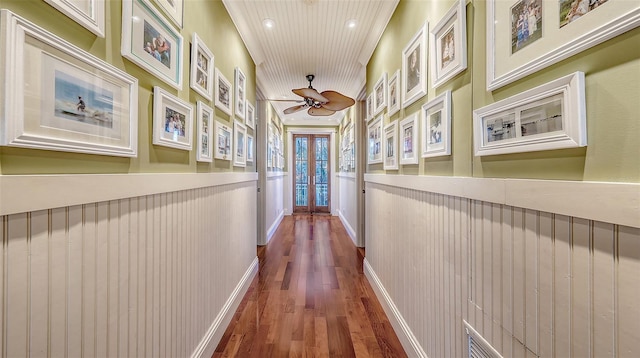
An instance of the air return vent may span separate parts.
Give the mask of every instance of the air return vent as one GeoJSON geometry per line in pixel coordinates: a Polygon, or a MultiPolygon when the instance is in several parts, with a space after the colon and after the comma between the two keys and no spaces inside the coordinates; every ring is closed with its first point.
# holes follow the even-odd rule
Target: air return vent
{"type": "Polygon", "coordinates": [[[468,345],[469,355],[467,355],[471,358],[503,358],[470,324],[465,321],[463,321],[465,325],[468,341],[468,345]]]}

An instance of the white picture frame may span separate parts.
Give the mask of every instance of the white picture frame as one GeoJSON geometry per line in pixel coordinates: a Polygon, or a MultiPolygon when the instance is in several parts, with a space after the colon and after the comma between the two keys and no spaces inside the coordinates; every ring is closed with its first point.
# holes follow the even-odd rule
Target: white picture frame
{"type": "Polygon", "coordinates": [[[192,148],[193,126],[193,106],[189,103],[173,95],[159,86],[154,86],[153,111],[153,144],[173,148],[190,151],[192,148]]]}
{"type": "Polygon", "coordinates": [[[368,143],[367,158],[367,164],[373,164],[382,163],[383,153],[382,144],[383,146],[382,139],[383,135],[382,128],[383,120],[382,116],[379,116],[369,124],[367,132],[368,143]]]}
{"type": "Polygon", "coordinates": [[[213,146],[212,139],[213,123],[215,115],[213,108],[201,101],[197,101],[196,109],[197,115],[197,152],[196,159],[200,162],[213,162],[213,146]]]}
{"type": "Polygon", "coordinates": [[[428,30],[428,22],[425,22],[410,40],[403,50],[402,55],[402,103],[402,109],[407,107],[427,94],[427,56],[428,52],[427,48],[428,42],[427,38],[428,30]]]}
{"type": "Polygon", "coordinates": [[[15,147],[127,157],[136,157],[138,140],[138,82],[136,78],[43,29],[8,10],[2,9],[0,13],[2,43],[0,57],[1,68],[0,97],[0,144],[15,147]]]}
{"type": "Polygon", "coordinates": [[[380,77],[374,86],[374,111],[373,115],[378,115],[383,111],[387,104],[387,74],[385,71],[380,77]]]}
{"type": "Polygon", "coordinates": [[[400,70],[396,70],[394,74],[390,78],[388,81],[388,116],[391,117],[400,110],[401,102],[401,96],[400,98],[401,90],[400,86],[401,78],[400,78],[401,74],[400,70]]]}
{"type": "Polygon", "coordinates": [[[424,104],[421,109],[422,126],[421,138],[422,136],[422,146],[421,157],[426,158],[451,155],[451,121],[452,117],[451,92],[452,91],[448,90],[424,104]]]}
{"type": "Polygon", "coordinates": [[[182,90],[183,72],[183,38],[147,0],[122,0],[122,30],[121,55],[178,90],[182,90]]]}
{"type": "Polygon", "coordinates": [[[214,136],[215,134],[214,158],[218,160],[231,160],[233,151],[233,134],[234,136],[233,128],[224,123],[216,120],[215,123],[215,127],[214,136]]]}
{"type": "Polygon", "coordinates": [[[365,121],[367,122],[373,118],[374,106],[374,97],[373,92],[367,96],[366,101],[366,112],[365,121]]]}
{"type": "Polygon", "coordinates": [[[49,4],[93,33],[100,38],[105,38],[105,0],[44,0],[49,4]]]}
{"type": "Polygon", "coordinates": [[[233,87],[231,84],[217,67],[215,70],[215,82],[216,86],[215,95],[215,107],[219,109],[231,117],[233,114],[233,87]]]}
{"type": "Polygon", "coordinates": [[[461,0],[457,0],[438,23],[433,28],[430,33],[430,51],[432,82],[432,87],[437,88],[465,70],[467,66],[466,14],[466,1],[461,0]]]}
{"type": "Polygon", "coordinates": [[[244,120],[246,115],[246,77],[243,71],[237,66],[234,71],[235,75],[235,107],[234,111],[237,118],[244,120]]]}
{"type": "Polygon", "coordinates": [[[214,56],[211,51],[197,34],[193,32],[192,37],[191,52],[190,75],[190,87],[209,101],[213,100],[214,84],[215,80],[214,77],[215,61],[214,56]]]}
{"type": "Polygon", "coordinates": [[[419,122],[418,118],[419,116],[419,112],[415,112],[404,119],[399,124],[400,149],[399,154],[400,165],[405,165],[418,164],[419,160],[418,146],[419,122]]]}
{"type": "Polygon", "coordinates": [[[247,163],[251,163],[254,162],[254,137],[248,134],[247,135],[247,142],[246,161],[247,163]]]}
{"type": "Polygon", "coordinates": [[[180,29],[183,27],[184,11],[184,0],[155,0],[155,1],[174,24],[178,26],[180,29]]]}
{"type": "Polygon", "coordinates": [[[525,46],[519,47],[517,42],[513,44],[515,38],[519,38],[511,30],[512,24],[510,20],[521,1],[510,2],[487,0],[487,90],[494,90],[538,71],[639,26],[640,22],[640,1],[608,1],[565,26],[562,24],[561,15],[566,9],[562,9],[573,2],[567,0],[545,1],[540,2],[541,9],[537,10],[539,18],[536,24],[536,30],[540,30],[541,34],[535,37],[535,42],[528,41],[525,46]]]}
{"type": "Polygon", "coordinates": [[[396,170],[399,168],[398,159],[398,121],[393,121],[384,127],[384,132],[383,159],[384,157],[383,166],[383,170],[396,170]]]}
{"type": "Polygon", "coordinates": [[[576,72],[481,108],[474,110],[474,148],[476,156],[480,156],[549,150],[568,148],[583,147],[587,145],[586,113],[585,96],[585,81],[583,72],[576,72]]]}
{"type": "Polygon", "coordinates": [[[247,150],[247,131],[246,126],[236,119],[234,122],[234,141],[233,162],[233,166],[240,167],[245,167],[247,158],[246,154],[247,150]]]}
{"type": "Polygon", "coordinates": [[[255,129],[255,117],[256,115],[255,108],[247,99],[246,106],[246,114],[245,123],[248,128],[255,129]]]}

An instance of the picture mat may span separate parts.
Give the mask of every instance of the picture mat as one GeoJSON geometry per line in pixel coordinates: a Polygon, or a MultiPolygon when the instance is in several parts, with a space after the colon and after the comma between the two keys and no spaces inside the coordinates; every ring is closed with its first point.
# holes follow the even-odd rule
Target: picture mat
{"type": "Polygon", "coordinates": [[[225,113],[231,116],[233,112],[233,100],[234,92],[233,87],[231,84],[221,72],[217,67],[215,70],[215,107],[220,109],[225,113]]]}
{"type": "Polygon", "coordinates": [[[421,110],[422,122],[422,127],[421,131],[422,135],[421,141],[422,147],[422,158],[442,156],[451,154],[451,140],[452,136],[451,129],[452,116],[451,103],[451,90],[446,91],[423,105],[421,110]]]}
{"type": "Polygon", "coordinates": [[[183,20],[184,4],[183,0],[155,0],[160,6],[165,13],[169,16],[170,20],[181,28],[182,28],[183,24],[183,20]]]}
{"type": "Polygon", "coordinates": [[[191,104],[171,94],[158,86],[154,86],[153,136],[153,144],[185,150],[192,150],[193,124],[193,108],[191,104]],[[178,123],[183,126],[179,128],[174,127],[172,132],[168,126],[170,123],[167,115],[177,114],[178,123]]]}
{"type": "Polygon", "coordinates": [[[401,100],[401,92],[402,90],[400,85],[401,79],[401,74],[400,70],[397,70],[388,81],[388,115],[391,116],[398,112],[400,110],[401,100]]]}
{"type": "Polygon", "coordinates": [[[192,33],[192,46],[190,72],[190,87],[205,98],[209,100],[213,99],[215,80],[215,63],[213,54],[199,36],[196,33],[192,33]],[[204,79],[205,83],[202,83],[201,79],[204,79]]]}
{"type": "Polygon", "coordinates": [[[218,159],[227,160],[231,160],[231,156],[233,151],[233,130],[228,126],[216,120],[215,123],[214,154],[214,158],[218,159]]]}
{"type": "Polygon", "coordinates": [[[425,23],[412,38],[402,52],[402,71],[403,77],[401,82],[402,86],[402,109],[407,107],[422,97],[427,94],[427,61],[428,45],[427,36],[428,22],[425,23]],[[415,65],[413,59],[414,53],[416,54],[415,65]]]}
{"type": "Polygon", "coordinates": [[[463,71],[467,68],[466,8],[466,1],[458,0],[453,5],[442,18],[430,33],[430,55],[432,79],[432,86],[437,88],[463,71]],[[453,52],[453,56],[447,54],[447,52],[453,52]]]}
{"type": "Polygon", "coordinates": [[[104,38],[105,20],[105,0],[44,0],[48,3],[99,37],[104,38]]]}
{"type": "Polygon", "coordinates": [[[197,103],[197,112],[198,124],[197,131],[198,135],[197,150],[197,161],[208,162],[212,162],[213,156],[213,138],[212,133],[214,130],[213,126],[214,116],[214,110],[203,102],[199,101],[197,103]]]}
{"type": "Polygon", "coordinates": [[[401,121],[399,125],[400,131],[400,147],[401,149],[400,164],[418,164],[418,153],[419,135],[418,137],[419,129],[419,113],[416,112],[401,121]]]}

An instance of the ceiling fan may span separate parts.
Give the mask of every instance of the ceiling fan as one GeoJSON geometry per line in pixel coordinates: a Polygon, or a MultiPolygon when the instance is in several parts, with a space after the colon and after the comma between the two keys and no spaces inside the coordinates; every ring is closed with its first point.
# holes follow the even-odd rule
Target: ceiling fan
{"type": "Polygon", "coordinates": [[[293,89],[292,92],[304,98],[305,99],[297,102],[304,102],[302,104],[291,107],[284,110],[284,114],[290,114],[308,108],[308,114],[312,116],[328,116],[353,105],[356,102],[352,98],[345,96],[338,92],[330,90],[320,93],[310,85],[315,77],[316,76],[310,74],[305,77],[309,82],[308,88],[293,89]]]}

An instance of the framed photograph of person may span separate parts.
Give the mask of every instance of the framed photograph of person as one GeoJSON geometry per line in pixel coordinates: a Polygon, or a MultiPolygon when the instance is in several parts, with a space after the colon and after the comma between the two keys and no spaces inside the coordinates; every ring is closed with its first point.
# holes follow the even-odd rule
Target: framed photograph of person
{"type": "Polygon", "coordinates": [[[183,27],[184,0],[155,0],[155,1],[174,24],[181,28],[183,27]]]}
{"type": "Polygon", "coordinates": [[[207,46],[204,43],[197,33],[193,33],[192,36],[191,57],[190,76],[190,87],[205,98],[210,101],[213,99],[214,69],[214,56],[207,46]]]}
{"type": "Polygon", "coordinates": [[[419,113],[417,112],[400,121],[399,125],[401,149],[400,156],[400,164],[418,164],[418,119],[419,113]]]}
{"type": "Polygon", "coordinates": [[[422,158],[443,156],[451,154],[451,120],[452,116],[451,105],[451,90],[446,91],[423,105],[421,110],[422,124],[422,158]]]}
{"type": "Polygon", "coordinates": [[[216,120],[215,123],[215,128],[214,135],[215,139],[214,158],[222,160],[232,160],[233,138],[233,129],[225,124],[216,120]]]}
{"type": "Polygon", "coordinates": [[[231,84],[221,72],[217,67],[215,70],[215,80],[216,86],[215,101],[215,107],[221,110],[230,116],[233,114],[232,97],[233,88],[231,84]]]}
{"type": "Polygon", "coordinates": [[[400,70],[397,70],[391,77],[388,81],[388,115],[391,116],[398,112],[400,109],[400,70]]]}
{"type": "Polygon", "coordinates": [[[4,108],[0,116],[0,145],[47,150],[129,157],[135,157],[137,153],[138,125],[138,81],[134,77],[11,12],[4,9],[0,11],[0,27],[3,49],[3,65],[0,69],[0,108],[4,108]]]}
{"type": "Polygon", "coordinates": [[[430,33],[430,49],[432,84],[434,88],[440,86],[466,69],[467,65],[466,16],[466,2],[462,0],[458,0],[435,26],[430,33]]]}
{"type": "Polygon", "coordinates": [[[154,86],[153,115],[153,144],[185,150],[192,150],[193,124],[193,106],[189,103],[171,94],[159,86],[154,86]]]}
{"type": "Polygon", "coordinates": [[[234,123],[234,145],[233,166],[241,167],[245,167],[247,158],[246,154],[247,150],[247,139],[246,141],[247,131],[246,126],[239,121],[235,120],[234,123]]]}
{"type": "Polygon", "coordinates": [[[567,148],[582,147],[587,146],[585,92],[584,72],[576,72],[571,74],[481,108],[474,111],[474,143],[475,155],[479,156],[548,150],[567,148]]]}
{"type": "Polygon", "coordinates": [[[368,158],[367,163],[370,164],[382,163],[382,114],[369,124],[367,133],[368,139],[368,158]]]}
{"type": "Polygon", "coordinates": [[[49,4],[55,8],[99,37],[104,38],[105,36],[105,0],[44,0],[49,4]]]}
{"type": "Polygon", "coordinates": [[[374,106],[374,93],[372,92],[367,96],[366,101],[366,115],[365,119],[367,122],[373,118],[374,106]]]}
{"type": "Polygon", "coordinates": [[[246,114],[245,123],[248,128],[254,129],[255,127],[255,117],[256,115],[254,106],[247,100],[246,103],[246,114]]]}
{"type": "Polygon", "coordinates": [[[248,134],[247,135],[247,139],[246,143],[247,143],[246,157],[246,161],[247,163],[252,162],[254,162],[254,137],[248,134]]]}
{"type": "Polygon", "coordinates": [[[376,83],[374,87],[374,111],[373,115],[377,115],[383,111],[387,104],[387,74],[388,73],[384,72],[376,83]]]}
{"type": "Polygon", "coordinates": [[[630,30],[640,26],[640,2],[636,1],[566,0],[543,1],[539,0],[500,1],[487,0],[487,90],[494,90],[545,68],[630,30]]]}
{"type": "Polygon", "coordinates": [[[213,162],[212,130],[212,123],[214,116],[214,110],[203,102],[198,100],[196,107],[197,117],[197,154],[196,159],[200,162],[213,162]]]}
{"type": "Polygon", "coordinates": [[[147,0],[123,0],[122,7],[122,32],[121,55],[178,90],[182,90],[183,57],[183,38],[147,0]]]}
{"type": "Polygon", "coordinates": [[[412,38],[403,50],[402,55],[402,72],[403,76],[402,83],[402,107],[405,108],[427,94],[427,47],[428,43],[427,36],[428,22],[425,22],[412,38]]]}
{"type": "Polygon", "coordinates": [[[397,151],[398,145],[398,125],[397,121],[393,121],[384,127],[384,148],[383,153],[384,159],[383,170],[397,170],[399,166],[398,163],[398,155],[397,151]]]}
{"type": "Polygon", "coordinates": [[[246,76],[239,67],[235,67],[235,114],[237,118],[244,120],[246,115],[246,76]]]}

